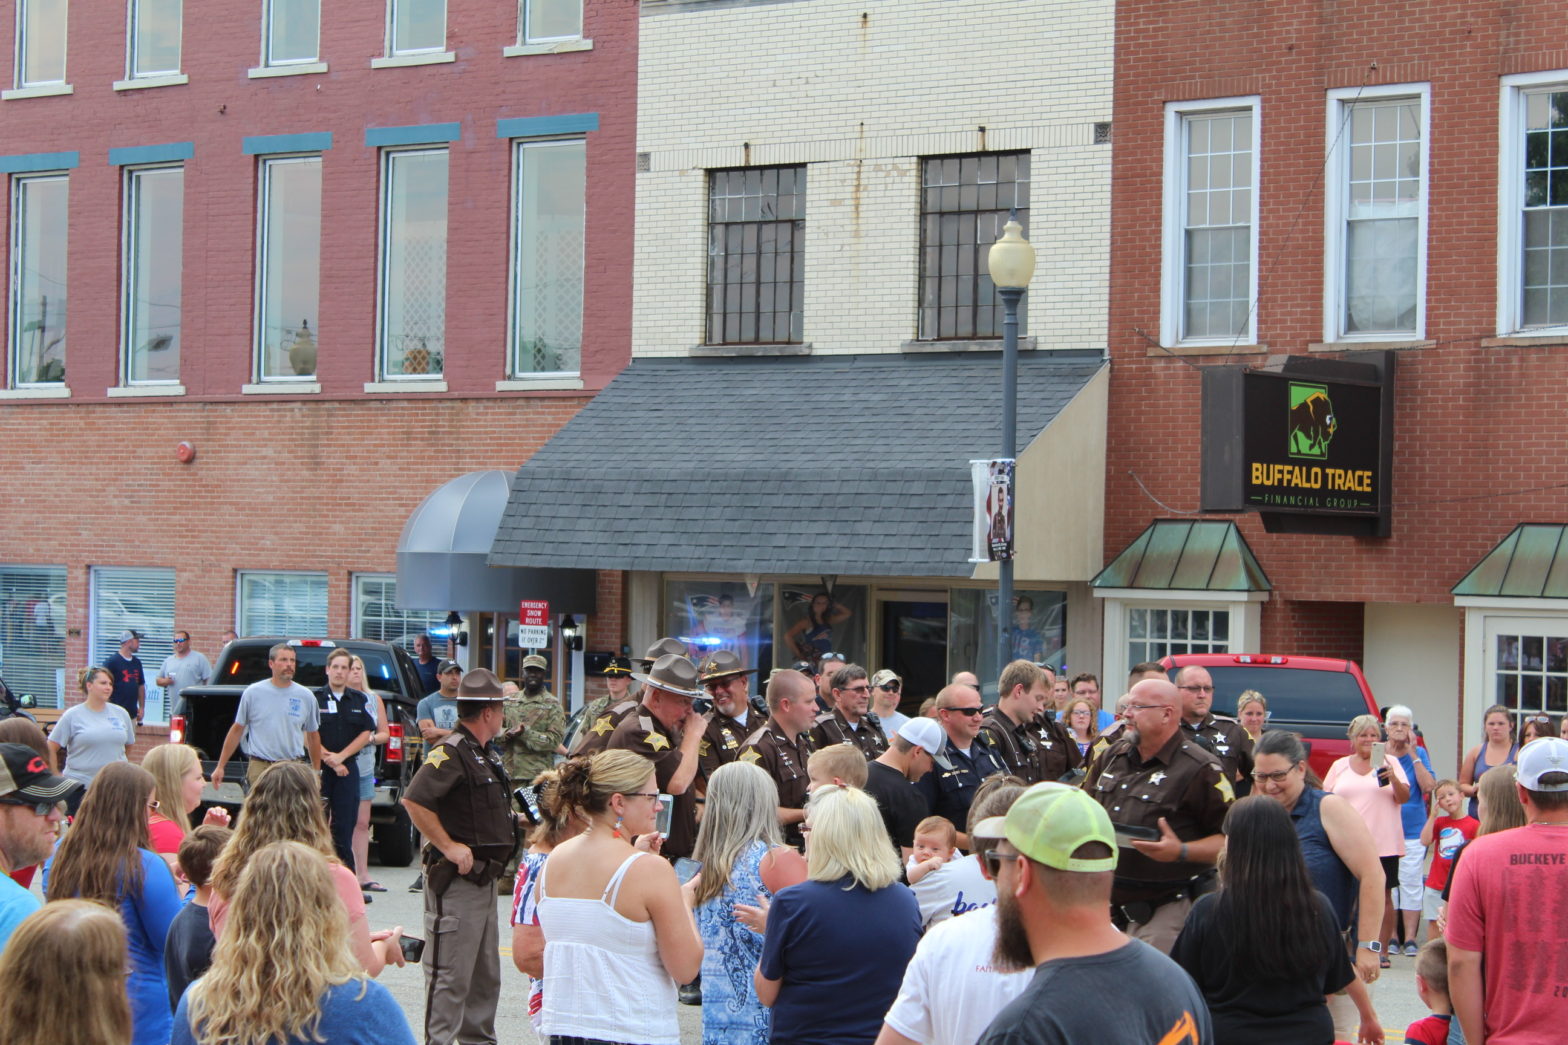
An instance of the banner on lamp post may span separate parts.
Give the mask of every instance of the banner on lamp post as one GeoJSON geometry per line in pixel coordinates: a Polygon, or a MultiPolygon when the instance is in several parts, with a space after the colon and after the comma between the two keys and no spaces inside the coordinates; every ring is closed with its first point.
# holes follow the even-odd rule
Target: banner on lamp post
{"type": "Polygon", "coordinates": [[[973,492],[972,563],[1013,559],[1014,551],[1014,502],[1013,498],[1014,458],[971,460],[973,492]]]}

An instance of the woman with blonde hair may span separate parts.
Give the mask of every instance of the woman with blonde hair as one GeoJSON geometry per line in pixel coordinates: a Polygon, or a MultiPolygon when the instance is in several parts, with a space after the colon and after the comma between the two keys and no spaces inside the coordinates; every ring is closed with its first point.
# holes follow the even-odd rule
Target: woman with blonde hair
{"type": "Polygon", "coordinates": [[[128,1045],[132,1038],[131,1011],[125,987],[127,946],[126,930],[114,912],[98,903],[82,900],[52,901],[21,922],[0,955],[0,1028],[4,1028],[6,1045],[128,1045]],[[61,993],[70,990],[68,1001],[61,993]]]}
{"type": "Polygon", "coordinates": [[[125,988],[131,1001],[134,1045],[163,1045],[169,1040],[170,1014],[163,956],[168,931],[183,902],[167,863],[150,849],[146,814],[153,789],[153,777],[141,767],[121,762],[105,766],[97,776],[51,864],[45,864],[44,893],[51,900],[77,898],[101,902],[117,910],[127,933],[130,969],[125,988]]]}
{"type": "Polygon", "coordinates": [[[911,891],[899,882],[900,863],[874,799],[861,790],[831,786],[816,789],[808,802],[805,818],[807,881],[780,891],[769,908],[762,955],[752,979],[760,1002],[772,1009],[773,1039],[802,1045],[874,1043],[921,935],[921,911],[911,891]]]}
{"type": "MultiPolygon", "coordinates": [[[[141,764],[154,778],[153,804],[148,817],[151,848],[165,858],[172,868],[180,845],[191,829],[190,816],[200,805],[205,779],[199,757],[195,749],[183,744],[168,743],[155,746],[144,755],[141,764]]],[[[226,809],[215,805],[206,814],[204,823],[227,827],[230,819],[226,809]]]]}
{"type": "MultiPolygon", "coordinates": [[[[1382,764],[1373,766],[1371,758],[1375,745],[1383,739],[1382,725],[1375,715],[1365,714],[1354,718],[1346,729],[1353,748],[1351,754],[1335,760],[1324,775],[1323,790],[1344,797],[1361,817],[1371,832],[1376,845],[1385,881],[1383,918],[1378,940],[1387,941],[1392,935],[1395,919],[1394,904],[1388,900],[1388,893],[1399,888],[1398,864],[1405,851],[1401,808],[1410,795],[1410,782],[1397,758],[1384,750],[1382,764]]],[[[1390,958],[1385,950],[1378,961],[1381,968],[1390,968],[1390,958]]]]}
{"type": "Polygon", "coordinates": [[[243,805],[234,835],[219,857],[212,874],[211,926],[221,948],[230,904],[248,861],[263,847],[275,841],[297,841],[322,854],[346,915],[351,948],[370,977],[377,976],[388,962],[404,965],[400,944],[401,926],[371,934],[366,911],[356,875],[338,860],[325,819],[316,774],[304,763],[280,762],[267,767],[254,781],[243,805]]]}
{"type": "Polygon", "coordinates": [[[702,1018],[703,1040],[737,1045],[767,1045],[771,1027],[770,1011],[759,1002],[749,974],[761,957],[763,938],[736,917],[736,906],[765,902],[780,890],[805,880],[806,864],[795,850],[783,845],[777,816],[778,790],[773,778],[757,764],[736,761],[719,767],[707,781],[706,814],[700,827],[693,857],[704,869],[684,887],[704,944],[702,1018]]]}
{"type": "Polygon", "coordinates": [[[238,880],[226,931],[215,950],[209,970],[188,988],[175,1013],[171,1045],[304,1045],[326,1041],[338,1045],[414,1045],[414,1038],[403,1013],[387,989],[369,980],[349,944],[348,926],[329,867],[318,850],[298,842],[280,841],[265,845],[252,854],[238,880]]]}
{"type": "Polygon", "coordinates": [[[390,737],[388,718],[383,698],[370,686],[370,677],[362,658],[354,655],[348,684],[369,696],[368,706],[376,721],[377,727],[370,740],[356,755],[359,778],[359,803],[357,819],[353,829],[352,848],[356,863],[355,867],[362,890],[369,893],[386,892],[385,886],[369,877],[368,861],[371,803],[374,796],[376,748],[386,744],[390,737]]]}
{"type": "Polygon", "coordinates": [[[1257,690],[1244,690],[1238,697],[1237,706],[1237,720],[1255,744],[1261,736],[1268,719],[1268,710],[1266,698],[1257,690]]]}
{"type": "Polygon", "coordinates": [[[550,855],[535,884],[539,922],[545,936],[542,1034],[553,1038],[582,1038],[600,1042],[680,1045],[675,984],[691,982],[700,972],[702,945],[671,865],[633,847],[632,838],[655,833],[659,798],[652,761],[619,748],[565,761],[558,768],[559,801],[570,816],[585,823],[582,833],[561,843],[550,855]],[[617,997],[636,1000],[633,1006],[606,1004],[605,984],[614,984],[617,997]]]}

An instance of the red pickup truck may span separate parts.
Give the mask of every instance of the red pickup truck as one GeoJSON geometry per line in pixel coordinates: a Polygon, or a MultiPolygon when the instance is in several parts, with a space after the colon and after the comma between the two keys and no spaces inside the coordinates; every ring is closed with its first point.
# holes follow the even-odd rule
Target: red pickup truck
{"type": "Polygon", "coordinates": [[[1178,669],[1192,664],[1209,670],[1215,686],[1213,712],[1234,718],[1240,693],[1253,689],[1265,697],[1269,714],[1265,729],[1284,729],[1299,733],[1309,747],[1309,763],[1320,779],[1335,760],[1351,753],[1347,732],[1350,721],[1360,714],[1379,716],[1379,709],[1363,673],[1354,661],[1315,657],[1256,654],[1185,654],[1165,657],[1161,662],[1173,679],[1178,669]]]}

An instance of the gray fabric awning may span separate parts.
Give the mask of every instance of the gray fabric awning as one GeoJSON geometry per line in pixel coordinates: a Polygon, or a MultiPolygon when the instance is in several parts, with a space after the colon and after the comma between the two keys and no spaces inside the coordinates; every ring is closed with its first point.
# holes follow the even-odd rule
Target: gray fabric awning
{"type": "MultiPolygon", "coordinates": [[[[519,470],[489,558],[492,564],[646,570],[970,577],[971,459],[995,456],[1000,448],[1001,357],[999,352],[743,358],[637,358],[519,470]]],[[[1102,368],[1100,353],[1027,353],[1019,359],[1017,444],[1021,452],[1102,368]]]]}
{"type": "Polygon", "coordinates": [[[548,599],[554,612],[591,613],[595,609],[596,577],[592,570],[495,567],[486,562],[510,493],[509,475],[502,470],[472,472],[448,481],[423,500],[405,522],[397,550],[397,607],[404,609],[475,611],[517,613],[520,599],[548,599]]]}

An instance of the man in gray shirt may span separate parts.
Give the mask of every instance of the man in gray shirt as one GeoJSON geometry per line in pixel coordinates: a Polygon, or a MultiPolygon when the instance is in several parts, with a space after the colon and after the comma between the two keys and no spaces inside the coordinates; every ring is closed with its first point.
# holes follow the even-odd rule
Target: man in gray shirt
{"type": "Polygon", "coordinates": [[[206,656],[192,649],[188,631],[181,629],[173,634],[174,652],[162,662],[159,674],[155,679],[156,684],[166,689],[166,705],[171,714],[184,715],[186,710],[180,692],[188,686],[205,685],[210,681],[211,665],[206,656]]]}
{"type": "Polygon", "coordinates": [[[319,739],[319,707],[311,691],[293,681],[297,660],[294,649],[286,643],[279,643],[268,652],[271,678],[253,683],[243,691],[233,724],[226,735],[218,762],[211,776],[212,787],[221,786],[226,765],[243,738],[245,751],[248,757],[247,780],[253,782],[256,776],[274,761],[298,761],[308,754],[312,767],[319,772],[322,757],[319,739]]]}

